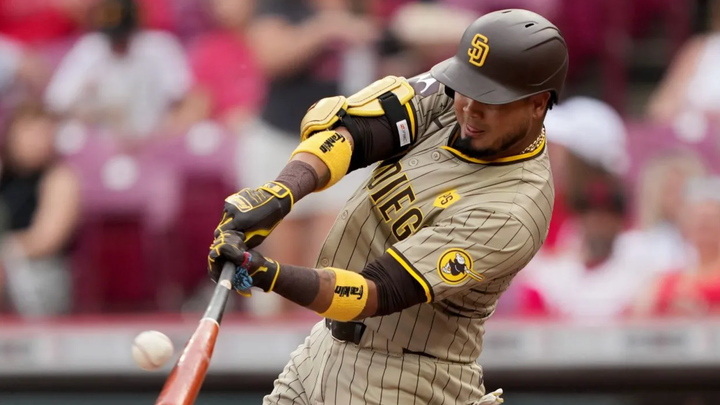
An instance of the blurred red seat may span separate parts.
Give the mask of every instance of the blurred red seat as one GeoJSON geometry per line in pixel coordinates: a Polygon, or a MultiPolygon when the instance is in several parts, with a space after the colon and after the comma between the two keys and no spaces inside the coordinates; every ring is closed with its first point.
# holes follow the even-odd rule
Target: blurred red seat
{"type": "Polygon", "coordinates": [[[164,167],[120,152],[112,140],[99,134],[86,132],[74,151],[66,153],[68,161],[75,167],[81,178],[82,189],[83,216],[73,254],[77,311],[86,312],[144,310],[157,308],[157,297],[160,292],[160,271],[155,265],[156,244],[163,241],[158,237],[171,221],[176,210],[177,177],[164,167]]]}
{"type": "MultiPolygon", "coordinates": [[[[173,284],[173,293],[166,295],[180,301],[195,291],[199,284],[207,280],[206,270],[208,249],[212,241],[214,229],[219,221],[225,197],[235,191],[234,180],[236,175],[234,161],[235,147],[235,138],[217,126],[211,123],[201,123],[186,134],[178,136],[160,136],[142,151],[142,160],[154,162],[168,168],[179,178],[179,189],[175,219],[167,228],[168,237],[163,241],[164,245],[157,248],[156,263],[161,272],[160,281],[163,285],[173,284]]],[[[181,302],[167,303],[171,306],[177,306],[181,302]]]]}

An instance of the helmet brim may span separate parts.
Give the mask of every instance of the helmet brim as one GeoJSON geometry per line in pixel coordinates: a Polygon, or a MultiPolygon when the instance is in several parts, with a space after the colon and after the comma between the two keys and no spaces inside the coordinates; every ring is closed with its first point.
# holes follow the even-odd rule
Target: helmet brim
{"type": "Polygon", "coordinates": [[[460,60],[455,56],[433,66],[431,70],[431,75],[438,81],[454,91],[481,103],[490,104],[507,104],[527,97],[531,95],[503,86],[486,76],[479,73],[477,69],[470,66],[466,60],[460,60]]]}

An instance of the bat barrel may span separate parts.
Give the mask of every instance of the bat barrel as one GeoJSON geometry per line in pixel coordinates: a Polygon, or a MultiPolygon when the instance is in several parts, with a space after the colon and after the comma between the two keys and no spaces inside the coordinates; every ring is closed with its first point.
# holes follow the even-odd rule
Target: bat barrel
{"type": "Polygon", "coordinates": [[[235,266],[226,262],[212,297],[204,315],[195,331],[189,340],[171,372],[157,400],[155,405],[191,405],[195,402],[205,378],[215,346],[226,302],[232,289],[231,280],[234,274],[235,266]]]}
{"type": "Polygon", "coordinates": [[[156,405],[192,405],[195,401],[206,376],[214,348],[220,325],[212,319],[203,318],[185,348],[168,378],[157,400],[156,405]]]}

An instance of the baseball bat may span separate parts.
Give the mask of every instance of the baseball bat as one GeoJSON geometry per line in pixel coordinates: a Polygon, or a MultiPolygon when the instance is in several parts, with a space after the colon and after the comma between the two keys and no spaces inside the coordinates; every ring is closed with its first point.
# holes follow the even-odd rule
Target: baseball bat
{"type": "Polygon", "coordinates": [[[167,379],[155,405],[191,405],[195,402],[205,378],[210,361],[213,353],[226,303],[232,288],[231,281],[235,272],[235,267],[231,262],[225,263],[212,296],[204,314],[196,329],[190,338],[167,379]]]}

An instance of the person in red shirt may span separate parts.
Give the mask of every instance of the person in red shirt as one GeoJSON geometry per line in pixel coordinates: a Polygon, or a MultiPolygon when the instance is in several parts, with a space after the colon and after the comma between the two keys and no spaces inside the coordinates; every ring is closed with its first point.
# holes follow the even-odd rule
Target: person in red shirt
{"type": "Polygon", "coordinates": [[[265,97],[265,81],[254,55],[248,45],[246,35],[246,26],[255,9],[255,0],[209,0],[208,6],[217,28],[200,37],[190,45],[189,56],[197,87],[206,97],[209,116],[236,130],[257,113],[265,97]]]}
{"type": "Polygon", "coordinates": [[[658,279],[638,301],[633,311],[636,315],[677,316],[720,314],[720,177],[692,180],[689,185],[688,200],[683,211],[681,224],[684,237],[695,254],[694,266],[682,271],[671,272],[658,279]]]}
{"type": "Polygon", "coordinates": [[[87,15],[89,9],[93,2],[92,0],[74,1],[69,0],[63,1],[28,0],[0,0],[0,33],[29,46],[35,46],[44,45],[56,40],[60,40],[74,34],[79,34],[87,15]]]}

